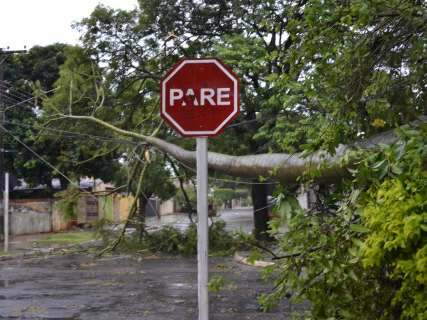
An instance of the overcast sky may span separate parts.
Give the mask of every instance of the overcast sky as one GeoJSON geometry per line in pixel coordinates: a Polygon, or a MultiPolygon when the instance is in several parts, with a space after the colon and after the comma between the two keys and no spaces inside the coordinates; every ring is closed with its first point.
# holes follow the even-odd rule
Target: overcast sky
{"type": "Polygon", "coordinates": [[[46,45],[58,42],[73,44],[78,43],[79,35],[77,31],[71,28],[71,24],[89,15],[98,3],[101,3],[114,8],[128,9],[132,9],[137,6],[137,0],[0,0],[0,48],[23,49],[26,45],[28,49],[35,45],[46,45]]]}

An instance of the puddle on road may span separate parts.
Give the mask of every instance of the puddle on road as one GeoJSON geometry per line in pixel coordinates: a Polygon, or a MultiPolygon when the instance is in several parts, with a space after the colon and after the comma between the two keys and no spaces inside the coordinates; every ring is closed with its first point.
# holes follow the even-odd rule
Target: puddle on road
{"type": "Polygon", "coordinates": [[[191,289],[194,287],[190,284],[186,283],[169,283],[168,285],[172,287],[177,288],[191,289]]]}

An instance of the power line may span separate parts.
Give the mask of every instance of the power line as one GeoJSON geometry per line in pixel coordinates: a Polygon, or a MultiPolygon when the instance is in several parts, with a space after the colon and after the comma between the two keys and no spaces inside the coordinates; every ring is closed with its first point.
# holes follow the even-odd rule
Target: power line
{"type": "Polygon", "coordinates": [[[235,123],[228,126],[226,127],[229,128],[235,127],[250,123],[257,122],[261,121],[261,119],[251,119],[253,120],[240,121],[242,122],[235,123]]]}
{"type": "MultiPolygon", "coordinates": [[[[17,126],[24,127],[36,130],[40,130],[39,135],[47,135],[47,134],[40,132],[44,130],[67,135],[72,135],[70,136],[62,136],[64,137],[71,138],[80,137],[89,138],[97,140],[101,140],[107,142],[111,142],[123,144],[127,144],[132,145],[139,146],[143,145],[143,143],[131,141],[132,140],[119,139],[111,137],[101,136],[75,132],[45,127],[41,128],[34,126],[21,123],[17,123],[10,121],[5,121],[5,123],[11,124],[17,126]]],[[[54,135],[57,136],[58,138],[58,135],[54,135]]]]}
{"type": "Polygon", "coordinates": [[[30,102],[33,98],[31,98],[27,100],[17,99],[6,94],[3,94],[3,98],[4,98],[11,104],[7,106],[6,106],[4,111],[8,111],[7,110],[17,106],[26,107],[33,109],[38,107],[38,106],[30,102]]]}
{"type": "Polygon", "coordinates": [[[11,105],[16,105],[14,104],[23,105],[23,107],[26,107],[37,108],[37,105],[34,104],[30,102],[33,98],[29,99],[25,99],[17,98],[5,92],[3,92],[2,95],[2,97],[7,99],[11,105]],[[24,102],[25,100],[25,104],[24,102]]]}
{"type": "Polygon", "coordinates": [[[1,87],[4,91],[5,89],[7,94],[8,93],[20,99],[26,99],[30,97],[32,97],[32,95],[23,91],[18,91],[17,89],[10,85],[6,85],[5,82],[0,82],[0,89],[1,87]]]}
{"type": "Polygon", "coordinates": [[[0,86],[2,86],[17,92],[19,94],[27,96],[31,96],[33,94],[28,93],[28,92],[21,89],[17,88],[10,83],[9,81],[3,80],[1,81],[0,82],[0,86]]]}
{"type": "Polygon", "coordinates": [[[10,109],[24,104],[24,103],[28,103],[30,101],[34,99],[34,97],[30,98],[29,99],[18,102],[15,103],[15,104],[8,106],[3,110],[6,111],[10,109]]]}
{"type": "Polygon", "coordinates": [[[7,129],[2,125],[0,125],[1,129],[3,130],[7,133],[15,140],[23,146],[29,151],[35,155],[36,157],[47,165],[52,169],[56,171],[70,183],[73,184],[75,184],[75,182],[74,182],[58,169],[49,162],[46,160],[30,147],[26,144],[20,139],[13,134],[7,129]]]}
{"type": "MultiPolygon", "coordinates": [[[[8,57],[16,53],[22,53],[27,51],[25,50],[4,50],[0,48],[0,85],[2,84],[4,77],[4,68],[3,64],[8,57]]],[[[0,173],[4,172],[6,177],[5,163],[4,158],[4,135],[2,132],[0,135],[0,173]]],[[[0,123],[2,128],[5,120],[5,112],[3,103],[3,99],[4,95],[0,86],[0,123]]],[[[6,232],[7,228],[6,226],[5,233],[5,237],[7,238],[6,232]]],[[[1,174],[0,179],[3,179],[3,174],[1,174]]],[[[6,201],[6,197],[4,197],[2,201],[6,201]]],[[[8,214],[6,211],[5,218],[8,214]]],[[[4,205],[6,207],[5,202],[4,205]]],[[[1,197],[1,191],[0,194],[1,197]]]]}
{"type": "MultiPolygon", "coordinates": [[[[34,99],[36,99],[37,98],[33,96],[33,97],[27,99],[22,101],[17,102],[16,104],[9,106],[6,107],[5,110],[6,111],[10,109],[20,105],[27,102],[28,105],[28,106],[32,106],[36,108],[39,107],[36,105],[28,102],[34,99]]],[[[45,93],[46,94],[54,91],[58,89],[56,88],[49,90],[43,93],[45,93]]]]}
{"type": "Polygon", "coordinates": [[[8,134],[15,140],[23,146],[40,160],[44,163],[49,167],[55,171],[65,179],[71,184],[78,188],[81,192],[86,193],[95,198],[97,198],[89,192],[80,188],[80,185],[73,181],[61,171],[60,170],[45,159],[34,150],[13,134],[7,129],[2,125],[0,125],[1,129],[8,134]]]}

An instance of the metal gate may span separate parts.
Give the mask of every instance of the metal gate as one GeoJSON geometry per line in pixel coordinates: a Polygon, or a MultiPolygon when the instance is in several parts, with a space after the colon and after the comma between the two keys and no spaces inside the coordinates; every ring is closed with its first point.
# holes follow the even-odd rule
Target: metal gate
{"type": "Polygon", "coordinates": [[[98,206],[98,200],[96,197],[92,196],[87,196],[86,199],[86,215],[87,221],[90,221],[97,220],[99,215],[98,206]]]}

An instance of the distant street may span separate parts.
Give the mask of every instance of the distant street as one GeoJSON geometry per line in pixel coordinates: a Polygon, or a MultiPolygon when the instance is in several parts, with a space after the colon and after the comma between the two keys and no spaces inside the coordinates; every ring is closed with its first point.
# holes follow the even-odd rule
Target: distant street
{"type": "MultiPolygon", "coordinates": [[[[241,231],[249,233],[252,232],[253,226],[253,208],[238,208],[236,209],[225,209],[217,212],[217,216],[212,219],[215,220],[224,220],[226,223],[226,229],[229,231],[241,231]]],[[[190,222],[188,216],[184,214],[178,215],[172,215],[162,216],[160,220],[155,217],[151,217],[147,218],[147,225],[152,228],[156,228],[165,225],[172,226],[178,229],[183,230],[187,228],[190,222]]],[[[195,219],[197,217],[192,217],[195,219]]]]}

